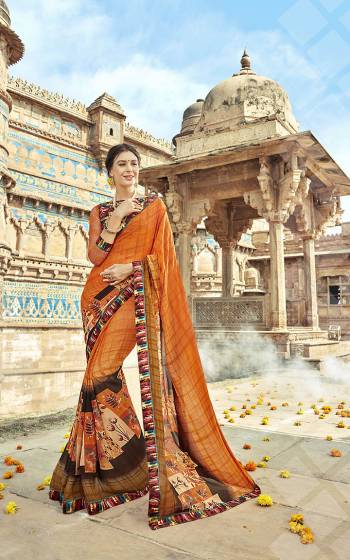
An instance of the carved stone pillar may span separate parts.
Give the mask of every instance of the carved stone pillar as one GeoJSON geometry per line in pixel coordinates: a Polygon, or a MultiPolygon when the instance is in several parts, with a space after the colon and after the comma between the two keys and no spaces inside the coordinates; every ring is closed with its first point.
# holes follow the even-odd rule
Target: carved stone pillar
{"type": "Polygon", "coordinates": [[[233,260],[234,244],[229,243],[222,246],[222,297],[229,297],[233,295],[233,260]]]}
{"type": "Polygon", "coordinates": [[[293,151],[278,158],[271,158],[261,157],[260,162],[260,172],[257,178],[260,190],[255,191],[244,194],[245,202],[257,210],[259,214],[269,222],[270,230],[270,290],[271,304],[270,325],[273,330],[285,330],[287,326],[284,255],[283,228],[285,223],[293,213],[297,204],[301,204],[308,194],[309,182],[306,178],[304,162],[293,151]]]}
{"type": "Polygon", "coordinates": [[[306,320],[307,326],[310,326],[314,329],[319,329],[319,327],[317,297],[316,277],[315,254],[315,244],[313,236],[303,238],[304,268],[305,295],[306,301],[306,320]]]}
{"type": "MultiPolygon", "coordinates": [[[[6,240],[6,228],[5,211],[7,204],[7,190],[15,186],[15,182],[7,166],[8,152],[7,140],[8,138],[8,122],[9,116],[12,106],[12,100],[7,91],[7,83],[8,77],[7,72],[8,66],[15,63],[22,57],[24,49],[23,44],[17,35],[10,27],[11,22],[8,9],[4,1],[0,7],[0,275],[6,274],[11,261],[12,252],[6,240]]],[[[3,283],[1,279],[0,284],[0,298],[1,300],[2,286],[3,283]]]]}
{"type": "Polygon", "coordinates": [[[281,222],[273,221],[269,221],[270,235],[270,282],[271,304],[271,327],[275,330],[285,330],[287,326],[286,297],[285,288],[284,244],[283,239],[283,231],[284,227],[281,222]]]}
{"type": "Polygon", "coordinates": [[[178,261],[185,290],[187,297],[190,297],[191,287],[192,251],[191,242],[193,231],[192,225],[184,222],[178,225],[178,240],[177,244],[178,248],[178,261]]]}

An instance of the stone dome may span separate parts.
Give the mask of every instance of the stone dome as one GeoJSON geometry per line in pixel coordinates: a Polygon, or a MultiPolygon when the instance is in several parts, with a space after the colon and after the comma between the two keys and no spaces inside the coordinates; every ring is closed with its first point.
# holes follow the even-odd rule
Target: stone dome
{"type": "Polygon", "coordinates": [[[180,133],[188,132],[192,132],[194,129],[201,116],[204,99],[198,99],[188,107],[186,108],[183,114],[182,124],[180,133]]]}
{"type": "Polygon", "coordinates": [[[196,131],[220,129],[224,127],[237,128],[244,124],[255,122],[259,119],[276,119],[283,123],[290,133],[298,132],[298,124],[294,117],[288,96],[284,89],[274,80],[256,74],[251,69],[249,56],[245,50],[241,60],[241,68],[240,72],[221,82],[211,89],[207,95],[202,106],[202,113],[196,131]]]}

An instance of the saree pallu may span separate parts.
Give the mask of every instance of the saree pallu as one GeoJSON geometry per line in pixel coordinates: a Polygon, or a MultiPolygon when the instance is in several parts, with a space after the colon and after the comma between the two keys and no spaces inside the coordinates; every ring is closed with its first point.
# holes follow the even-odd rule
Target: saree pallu
{"type": "Polygon", "coordinates": [[[215,515],[259,495],[262,491],[232,452],[220,428],[209,396],[185,293],[177,261],[172,232],[165,204],[156,194],[147,198],[143,210],[131,219],[116,240],[104,262],[91,270],[82,294],[81,304],[86,345],[87,367],[69,440],[54,471],[50,486],[50,498],[61,501],[64,514],[85,508],[91,515],[149,493],[148,520],[150,528],[156,529],[215,515]],[[136,344],[142,407],[143,430],[136,415],[123,374],[123,362],[136,344]],[[105,285],[99,273],[113,263],[133,263],[133,273],[116,287],[105,285]]]}

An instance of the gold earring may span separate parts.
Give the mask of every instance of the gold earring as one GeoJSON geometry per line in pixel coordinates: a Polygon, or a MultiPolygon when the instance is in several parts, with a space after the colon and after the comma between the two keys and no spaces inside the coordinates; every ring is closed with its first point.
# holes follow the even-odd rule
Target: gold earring
{"type": "Polygon", "coordinates": [[[112,186],[114,185],[114,181],[113,177],[108,177],[108,183],[111,187],[112,186]]]}

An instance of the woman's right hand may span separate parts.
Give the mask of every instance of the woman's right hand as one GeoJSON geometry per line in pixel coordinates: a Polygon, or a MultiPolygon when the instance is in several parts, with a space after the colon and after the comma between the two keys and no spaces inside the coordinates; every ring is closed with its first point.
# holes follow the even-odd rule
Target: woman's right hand
{"type": "Polygon", "coordinates": [[[111,215],[111,220],[113,215],[122,219],[126,216],[132,213],[139,212],[142,210],[142,206],[141,202],[137,199],[127,199],[123,201],[111,212],[110,217],[111,215]]]}

